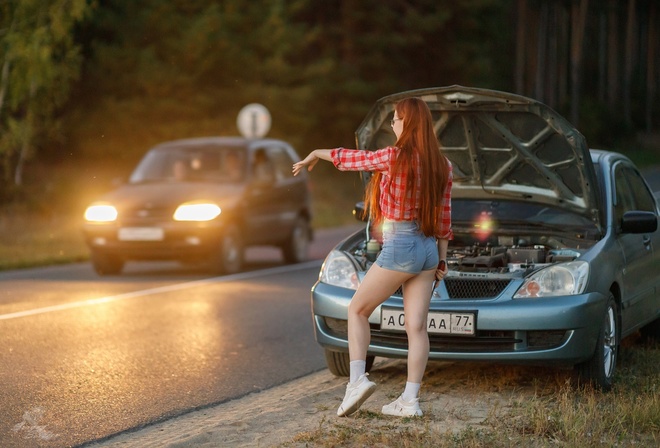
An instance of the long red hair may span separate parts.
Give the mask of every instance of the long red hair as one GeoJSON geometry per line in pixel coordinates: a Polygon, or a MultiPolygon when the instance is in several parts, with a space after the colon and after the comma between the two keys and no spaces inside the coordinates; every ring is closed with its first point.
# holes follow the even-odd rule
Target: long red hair
{"type": "MultiPolygon", "coordinates": [[[[430,110],[424,101],[418,98],[409,98],[401,101],[395,105],[396,115],[403,120],[403,131],[394,145],[399,149],[398,155],[392,166],[390,178],[394,178],[405,171],[406,184],[403,196],[395,199],[402,201],[409,197],[413,199],[417,188],[421,189],[421,195],[417,217],[422,233],[427,236],[433,236],[437,227],[437,209],[441,204],[448,181],[449,171],[448,162],[441,152],[440,146],[434,131],[432,118],[430,110]],[[417,180],[416,169],[421,169],[420,177],[421,185],[415,185],[417,180]]],[[[368,207],[372,221],[376,223],[380,222],[383,218],[379,203],[382,172],[376,172],[372,177],[366,191],[365,201],[368,207]]]]}

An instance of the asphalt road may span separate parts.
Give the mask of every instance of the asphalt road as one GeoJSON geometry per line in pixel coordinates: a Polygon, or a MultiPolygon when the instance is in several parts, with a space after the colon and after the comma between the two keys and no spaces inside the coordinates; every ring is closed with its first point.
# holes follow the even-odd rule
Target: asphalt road
{"type": "Polygon", "coordinates": [[[201,272],[166,263],[129,264],[123,276],[98,278],[88,263],[0,273],[0,447],[62,447],[75,446],[278,385],[325,367],[323,352],[314,340],[309,303],[310,289],[317,278],[322,258],[350,229],[319,232],[312,251],[315,261],[291,266],[281,265],[277,251],[251,251],[249,271],[231,276],[208,278],[201,272]]]}

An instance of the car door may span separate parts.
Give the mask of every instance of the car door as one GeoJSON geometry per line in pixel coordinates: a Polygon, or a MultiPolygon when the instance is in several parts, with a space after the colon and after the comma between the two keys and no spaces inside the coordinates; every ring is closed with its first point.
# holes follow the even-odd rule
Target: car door
{"type": "Polygon", "coordinates": [[[287,238],[291,233],[292,229],[301,210],[305,208],[307,204],[307,188],[305,176],[300,176],[294,177],[292,171],[292,167],[294,160],[285,146],[278,143],[268,148],[268,155],[273,164],[275,175],[275,182],[273,187],[274,199],[277,209],[276,225],[280,231],[279,235],[283,239],[287,238]]]}
{"type": "MultiPolygon", "coordinates": [[[[622,298],[623,316],[623,329],[627,328],[635,323],[647,321],[646,316],[656,315],[658,305],[655,297],[659,279],[657,268],[660,264],[659,233],[657,231],[651,234],[627,234],[619,233],[618,239],[625,261],[623,276],[624,281],[622,298]]],[[[614,165],[615,203],[615,221],[620,229],[620,222],[625,212],[639,210],[657,213],[655,200],[639,173],[631,166],[622,162],[614,165]]]]}
{"type": "Polygon", "coordinates": [[[269,232],[274,219],[274,214],[272,185],[274,181],[274,173],[270,162],[267,157],[266,146],[262,145],[256,147],[250,152],[249,171],[249,186],[247,192],[247,200],[248,210],[245,223],[248,231],[247,238],[250,244],[264,244],[268,239],[269,232]]]}

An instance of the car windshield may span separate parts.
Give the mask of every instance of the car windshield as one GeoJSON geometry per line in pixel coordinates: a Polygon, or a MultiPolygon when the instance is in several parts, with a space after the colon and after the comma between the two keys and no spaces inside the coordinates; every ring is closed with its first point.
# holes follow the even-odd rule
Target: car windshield
{"type": "Polygon", "coordinates": [[[596,229],[595,224],[579,214],[572,213],[563,209],[516,201],[494,201],[456,199],[452,201],[452,222],[461,225],[475,226],[486,221],[492,225],[499,227],[510,225],[517,226],[527,226],[531,228],[564,229],[573,228],[596,229]]]}
{"type": "Polygon", "coordinates": [[[244,181],[246,161],[245,149],[241,147],[228,147],[208,146],[206,147],[179,147],[155,148],[147,153],[132,174],[129,181],[133,183],[160,182],[209,182],[238,183],[244,181]]]}

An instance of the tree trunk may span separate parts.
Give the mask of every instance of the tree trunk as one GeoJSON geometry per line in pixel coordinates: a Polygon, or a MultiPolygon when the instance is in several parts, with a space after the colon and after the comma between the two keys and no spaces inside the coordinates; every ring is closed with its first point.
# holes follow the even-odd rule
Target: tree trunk
{"type": "Polygon", "coordinates": [[[548,35],[548,43],[547,72],[545,82],[545,100],[547,105],[553,109],[557,109],[557,94],[558,72],[558,12],[556,3],[550,3],[548,35]]]}
{"type": "Polygon", "coordinates": [[[571,40],[571,98],[570,113],[572,124],[579,127],[579,117],[581,93],[581,72],[582,56],[588,4],[588,0],[580,0],[572,3],[572,14],[571,23],[572,27],[571,40]]]}
{"type": "Polygon", "coordinates": [[[569,13],[565,5],[563,3],[559,5],[559,22],[560,26],[559,33],[559,54],[562,55],[558,62],[558,97],[560,105],[565,104],[568,97],[568,77],[569,65],[568,61],[569,47],[569,13]]]}
{"type": "Polygon", "coordinates": [[[657,13],[656,3],[652,2],[649,6],[649,20],[648,33],[646,78],[646,111],[645,115],[646,127],[647,132],[651,132],[653,128],[652,112],[655,98],[656,74],[656,66],[655,64],[657,48],[657,41],[658,37],[656,29],[657,13]]]}
{"type": "Polygon", "coordinates": [[[35,82],[32,82],[30,86],[29,95],[25,117],[25,128],[21,136],[21,147],[14,173],[14,184],[17,186],[22,186],[23,182],[23,174],[25,162],[26,162],[33,142],[35,117],[35,104],[34,99],[36,95],[37,86],[35,82]]]}
{"type": "Polygon", "coordinates": [[[604,10],[599,13],[598,38],[598,101],[605,105],[606,97],[607,61],[607,16],[604,10]]]}
{"type": "Polygon", "coordinates": [[[615,113],[619,96],[619,86],[618,31],[618,6],[616,0],[610,0],[608,4],[608,49],[607,53],[609,57],[607,67],[607,102],[610,112],[615,113]]]}
{"type": "Polygon", "coordinates": [[[8,59],[5,59],[0,76],[0,116],[1,116],[4,104],[4,99],[7,91],[9,78],[9,74],[10,64],[8,59]]]}
{"type": "Polygon", "coordinates": [[[515,93],[520,94],[524,94],[525,76],[524,78],[525,69],[526,25],[527,27],[526,13],[527,7],[526,0],[518,0],[517,5],[517,18],[516,41],[516,54],[514,78],[515,93]]]}
{"type": "Polygon", "coordinates": [[[636,0],[628,0],[628,4],[624,60],[623,98],[623,116],[627,126],[632,126],[631,101],[631,90],[632,74],[634,62],[635,48],[636,0]]]}
{"type": "Polygon", "coordinates": [[[548,100],[544,96],[544,85],[546,81],[547,70],[546,59],[546,53],[548,34],[548,3],[542,2],[538,23],[537,46],[536,74],[535,76],[534,95],[536,99],[542,102],[546,102],[548,100]]]}

